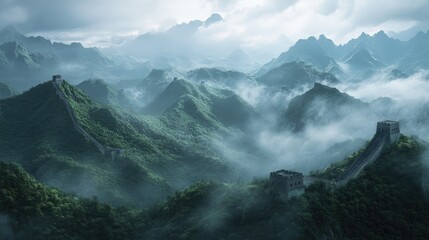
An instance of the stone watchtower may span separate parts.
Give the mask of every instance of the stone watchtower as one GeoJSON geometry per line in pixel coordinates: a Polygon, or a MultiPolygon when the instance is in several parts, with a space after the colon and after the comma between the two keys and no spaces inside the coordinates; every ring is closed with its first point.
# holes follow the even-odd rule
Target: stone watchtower
{"type": "Polygon", "coordinates": [[[296,189],[300,189],[304,187],[303,180],[304,182],[303,174],[298,172],[290,171],[282,169],[274,172],[270,172],[269,183],[270,188],[275,189],[281,191],[288,191],[296,189]]]}
{"type": "Polygon", "coordinates": [[[52,77],[52,81],[57,83],[61,83],[63,81],[61,75],[53,75],[52,77]]]}
{"type": "Polygon", "coordinates": [[[399,140],[400,135],[400,131],[399,122],[387,120],[386,121],[378,122],[377,125],[377,130],[376,134],[382,135],[386,135],[385,142],[386,140],[387,145],[389,145],[394,143],[399,140]]]}

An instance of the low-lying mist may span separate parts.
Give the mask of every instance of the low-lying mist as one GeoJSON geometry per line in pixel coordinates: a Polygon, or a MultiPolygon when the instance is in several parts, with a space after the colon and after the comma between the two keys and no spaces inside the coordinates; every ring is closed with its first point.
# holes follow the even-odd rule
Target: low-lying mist
{"type": "Polygon", "coordinates": [[[377,121],[388,120],[400,121],[401,127],[401,132],[406,135],[414,135],[425,141],[429,141],[429,82],[427,78],[427,72],[419,72],[409,77],[393,79],[386,73],[379,73],[368,79],[358,82],[343,82],[335,86],[341,91],[361,100],[368,105],[368,109],[362,109],[343,107],[334,109],[322,101],[314,101],[311,106],[318,115],[314,118],[318,121],[307,121],[303,131],[295,132],[280,127],[285,121],[284,114],[292,98],[308,90],[311,86],[307,86],[300,89],[287,92],[277,90],[258,84],[238,84],[236,89],[232,89],[255,108],[259,115],[248,124],[248,130],[245,134],[246,141],[239,137],[227,139],[223,139],[214,143],[231,163],[246,172],[246,177],[268,176],[269,172],[283,168],[308,173],[309,171],[326,168],[330,163],[343,159],[365,145],[372,137],[375,132],[377,121]],[[323,114],[323,112],[335,112],[335,114],[323,114]]]}

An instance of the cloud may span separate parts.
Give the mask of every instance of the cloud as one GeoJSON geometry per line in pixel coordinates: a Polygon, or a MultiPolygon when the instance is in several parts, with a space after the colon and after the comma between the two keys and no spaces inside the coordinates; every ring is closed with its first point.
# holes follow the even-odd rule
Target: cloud
{"type": "MultiPolygon", "coordinates": [[[[0,13],[1,25],[15,24],[20,29],[30,34],[39,34],[60,41],[80,41],[89,46],[106,46],[134,38],[138,35],[149,31],[153,32],[164,31],[177,23],[188,22],[195,19],[204,20],[215,12],[219,13],[226,19],[221,25],[202,31],[203,39],[209,39],[213,42],[218,42],[230,41],[236,46],[252,48],[264,48],[269,49],[270,44],[275,45],[279,48],[281,36],[286,36],[294,41],[313,35],[324,34],[340,43],[357,36],[363,31],[373,34],[381,29],[390,32],[400,32],[416,26],[423,28],[429,28],[429,18],[425,10],[429,8],[429,2],[424,0],[401,1],[337,0],[259,0],[255,1],[235,0],[185,0],[128,0],[124,1],[106,0],[95,0],[91,1],[77,0],[73,1],[27,0],[0,0],[0,13]]],[[[287,43],[283,43],[283,48],[288,48],[287,43]]]]}
{"type": "Polygon", "coordinates": [[[400,121],[401,127],[401,132],[406,135],[415,135],[424,140],[429,142],[429,89],[428,72],[423,71],[406,78],[392,79],[388,71],[382,72],[360,82],[344,82],[336,87],[341,91],[369,103],[368,108],[351,108],[347,105],[344,107],[335,109],[335,114],[330,114],[331,110],[324,101],[314,101],[309,108],[309,112],[316,113],[314,121],[306,121],[306,126],[302,132],[296,133],[279,129],[279,122],[285,122],[284,113],[292,97],[303,93],[300,91],[288,93],[275,92],[267,87],[250,84],[239,84],[234,91],[253,105],[261,116],[250,123],[246,138],[251,140],[243,143],[238,139],[222,139],[215,143],[226,158],[234,165],[241,169],[245,169],[249,176],[266,176],[267,172],[284,168],[304,172],[325,168],[332,162],[340,160],[364,146],[366,140],[370,140],[374,133],[377,121],[390,120],[400,121]],[[387,97],[391,99],[378,99],[381,97],[387,97]]]}
{"type": "Polygon", "coordinates": [[[426,79],[429,73],[426,70],[415,74],[407,78],[390,79],[388,73],[379,73],[362,82],[353,84],[340,86],[339,88],[355,97],[368,101],[372,101],[379,97],[388,97],[399,102],[425,102],[429,101],[429,81],[426,79]]]}
{"type": "Polygon", "coordinates": [[[381,102],[373,107],[379,117],[379,120],[385,120],[387,119],[400,121],[402,132],[407,135],[415,135],[424,140],[429,142],[429,96],[427,93],[429,90],[428,71],[421,71],[407,78],[391,79],[388,72],[379,73],[370,78],[358,83],[346,83],[337,87],[342,91],[344,91],[357,98],[370,102],[381,97],[386,97],[392,100],[387,103],[381,102]]]}
{"type": "Polygon", "coordinates": [[[2,22],[6,22],[10,24],[18,24],[26,21],[27,19],[27,15],[25,11],[20,7],[16,6],[16,7],[7,8],[7,9],[0,10],[0,21],[2,22]]]}

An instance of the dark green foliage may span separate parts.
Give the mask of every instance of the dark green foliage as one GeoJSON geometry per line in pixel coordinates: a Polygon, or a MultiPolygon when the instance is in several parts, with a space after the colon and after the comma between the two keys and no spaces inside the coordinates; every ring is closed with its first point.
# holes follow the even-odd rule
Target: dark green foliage
{"type": "Polygon", "coordinates": [[[314,186],[308,188],[304,197],[309,200],[309,212],[311,216],[304,223],[306,239],[323,239],[323,235],[331,239],[427,239],[429,235],[429,203],[425,197],[421,187],[421,179],[423,175],[423,166],[420,158],[423,148],[416,139],[402,136],[400,141],[387,152],[380,157],[375,163],[365,168],[363,172],[358,177],[336,191],[330,191],[321,186],[314,186]]]}
{"type": "Polygon", "coordinates": [[[148,239],[291,239],[299,236],[299,225],[300,214],[305,208],[305,199],[295,198],[291,201],[281,199],[276,194],[270,194],[266,180],[258,180],[248,184],[239,184],[227,185],[204,182],[196,184],[168,199],[166,203],[152,209],[148,214],[148,219],[142,230],[142,237],[148,239]]]}
{"type": "Polygon", "coordinates": [[[422,193],[421,184],[422,169],[420,156],[423,149],[416,139],[402,136],[399,142],[385,153],[373,164],[369,166],[355,179],[339,189],[328,188],[321,182],[310,185],[302,196],[284,199],[275,192],[270,191],[266,180],[257,180],[249,184],[239,184],[227,185],[203,182],[195,185],[169,198],[167,202],[148,211],[147,220],[141,230],[141,237],[151,239],[428,239],[429,231],[426,227],[429,223],[429,203],[422,193]]]}
{"type": "Polygon", "coordinates": [[[97,79],[93,80],[87,80],[82,82],[75,86],[81,90],[93,100],[98,103],[108,105],[113,103],[115,97],[115,91],[104,81],[100,79],[97,79]]]}
{"type": "Polygon", "coordinates": [[[16,165],[4,163],[0,162],[0,215],[7,216],[7,223],[2,225],[3,229],[0,229],[0,237],[8,228],[8,237],[15,239],[131,239],[136,235],[135,229],[141,220],[140,214],[125,208],[115,209],[108,205],[98,203],[97,200],[80,200],[71,195],[66,195],[55,189],[46,187],[36,181],[16,165]]]}
{"type": "Polygon", "coordinates": [[[195,131],[200,134],[212,130],[224,129],[226,127],[238,127],[243,129],[250,118],[255,115],[253,108],[233,92],[228,90],[222,90],[214,88],[201,84],[196,84],[183,80],[175,80],[150,104],[143,111],[155,115],[161,115],[161,120],[173,128],[186,130],[190,130],[191,134],[195,131]]]}
{"type": "MultiPolygon", "coordinates": [[[[134,236],[139,239],[427,239],[429,235],[429,203],[421,189],[422,166],[421,157],[424,148],[416,139],[401,136],[400,141],[380,157],[377,161],[365,168],[359,176],[338,189],[328,188],[321,182],[310,185],[302,196],[286,198],[269,189],[267,179],[258,179],[250,183],[232,184],[222,184],[210,182],[200,182],[170,196],[167,201],[142,212],[137,212],[122,208],[114,208],[88,200],[79,200],[71,195],[65,195],[54,189],[48,188],[36,182],[18,167],[10,164],[0,163],[0,211],[1,217],[7,216],[7,222],[0,222],[0,226],[12,228],[17,239],[26,239],[30,236],[34,237],[58,239],[130,239],[134,236]]],[[[139,169],[131,164],[127,171],[135,171],[139,169]]]]}
{"type": "Polygon", "coordinates": [[[354,161],[361,153],[365,150],[366,146],[365,147],[360,149],[360,150],[345,158],[344,160],[337,162],[332,163],[330,166],[323,171],[316,171],[311,173],[312,176],[317,177],[323,178],[329,180],[336,180],[354,161]]]}
{"type": "MultiPolygon", "coordinates": [[[[44,183],[57,187],[67,192],[73,192],[86,197],[98,196],[101,201],[107,201],[115,205],[124,204],[147,206],[165,197],[175,188],[182,188],[200,180],[229,180],[233,173],[217,151],[211,144],[213,136],[212,132],[205,122],[213,119],[200,114],[205,112],[200,107],[206,103],[198,103],[192,108],[185,106],[184,109],[178,108],[161,117],[131,115],[119,109],[105,106],[95,103],[81,91],[65,82],[61,86],[71,105],[81,126],[99,142],[104,145],[125,149],[123,157],[115,161],[100,154],[94,145],[74,128],[70,117],[64,104],[55,92],[51,81],[37,86],[18,96],[0,101],[0,156],[5,161],[11,161],[19,163],[31,174],[44,183]],[[187,128],[181,129],[176,127],[183,123],[177,116],[184,116],[183,122],[187,128]]],[[[183,104],[191,104],[192,100],[183,104]]]]}

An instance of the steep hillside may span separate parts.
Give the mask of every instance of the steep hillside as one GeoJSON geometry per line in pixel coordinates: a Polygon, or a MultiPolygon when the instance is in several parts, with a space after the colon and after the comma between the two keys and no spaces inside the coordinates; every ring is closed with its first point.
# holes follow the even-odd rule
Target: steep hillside
{"type": "Polygon", "coordinates": [[[232,91],[226,90],[222,90],[210,87],[203,84],[196,84],[183,80],[175,80],[151,103],[144,109],[144,112],[156,115],[161,115],[161,119],[173,128],[183,129],[183,130],[196,128],[198,132],[202,131],[206,128],[213,129],[218,129],[228,127],[238,127],[243,129],[248,121],[254,114],[253,108],[232,91]],[[167,119],[175,119],[175,121],[170,121],[167,119]]]}
{"type": "Polygon", "coordinates": [[[414,37],[407,42],[407,51],[404,55],[404,57],[400,60],[398,64],[398,68],[408,74],[414,73],[423,69],[429,69],[429,60],[428,56],[429,52],[429,31],[425,32],[420,32],[414,37]]]}
{"type": "Polygon", "coordinates": [[[136,235],[136,229],[140,221],[138,212],[123,208],[121,209],[115,209],[108,205],[98,203],[96,199],[92,200],[79,199],[72,195],[67,195],[54,188],[50,188],[38,182],[30,176],[21,168],[16,165],[0,162],[0,239],[10,240],[11,239],[21,240],[34,239],[133,239],[136,235]]]}
{"type": "Polygon", "coordinates": [[[294,131],[301,131],[308,124],[319,126],[322,126],[342,119],[349,116],[350,118],[362,116],[369,116],[373,115],[369,105],[344,93],[342,93],[338,90],[318,83],[315,83],[314,87],[305,93],[292,99],[285,113],[284,118],[283,125],[294,131]]]}
{"type": "Polygon", "coordinates": [[[9,80],[10,85],[17,89],[21,90],[35,83],[34,78],[40,78],[45,75],[47,68],[51,67],[52,63],[51,59],[46,58],[39,54],[33,52],[28,49],[24,46],[18,43],[14,42],[8,42],[0,45],[0,78],[9,80]]]}
{"type": "Polygon", "coordinates": [[[292,62],[286,63],[278,67],[271,70],[265,74],[257,78],[257,82],[258,81],[270,87],[280,88],[284,90],[291,90],[295,88],[313,84],[316,82],[323,82],[323,81],[334,84],[339,83],[338,79],[330,73],[320,72],[314,69],[310,66],[302,62],[296,62],[292,62]]]}
{"type": "Polygon", "coordinates": [[[344,57],[344,62],[352,69],[356,71],[363,71],[367,72],[372,71],[379,69],[380,69],[386,65],[377,59],[366,49],[361,49],[350,53],[344,57]]]}
{"type": "Polygon", "coordinates": [[[2,99],[6,98],[11,97],[18,94],[18,92],[12,88],[7,84],[2,82],[0,82],[0,99],[2,99]]]}
{"type": "Polygon", "coordinates": [[[173,69],[154,69],[135,87],[141,91],[141,97],[143,102],[147,103],[151,101],[160,93],[176,78],[182,75],[173,69]]]}
{"type": "Polygon", "coordinates": [[[402,136],[399,142],[382,155],[378,161],[364,169],[358,178],[337,189],[329,189],[320,182],[309,185],[303,195],[286,199],[281,197],[277,191],[270,190],[267,179],[262,179],[249,183],[227,185],[211,183],[199,183],[171,197],[163,204],[150,210],[147,222],[143,223],[141,237],[152,239],[182,238],[191,239],[396,239],[427,239],[429,232],[425,226],[429,223],[428,213],[429,203],[422,190],[421,180],[424,176],[422,158],[423,146],[415,139],[402,136]]]}
{"type": "Polygon", "coordinates": [[[380,31],[372,36],[362,33],[358,38],[350,40],[347,44],[343,45],[339,48],[341,51],[341,57],[343,58],[353,52],[356,52],[356,50],[366,49],[374,55],[376,59],[387,64],[395,64],[403,55],[406,51],[406,43],[396,39],[390,38],[384,31],[380,31]]]}
{"type": "MultiPolygon", "coordinates": [[[[83,200],[48,187],[36,181],[16,165],[0,163],[0,238],[6,239],[114,239],[303,239],[427,239],[429,235],[429,202],[427,198],[427,157],[424,153],[427,147],[415,138],[401,136],[398,142],[381,155],[379,159],[365,168],[357,178],[338,188],[328,188],[320,181],[307,186],[304,194],[288,198],[281,197],[279,192],[270,188],[267,179],[255,180],[249,183],[227,184],[208,182],[200,182],[170,196],[165,202],[143,211],[124,208],[113,208],[108,205],[100,204],[95,200],[83,200]]],[[[340,161],[326,170],[328,172],[340,165],[340,161]]]]}
{"type": "Polygon", "coordinates": [[[124,91],[118,91],[109,85],[108,83],[101,79],[93,79],[95,80],[90,79],[79,83],[76,87],[81,90],[87,95],[94,101],[101,104],[106,105],[129,107],[131,106],[131,102],[126,98],[124,91]]]}
{"type": "Polygon", "coordinates": [[[330,65],[335,64],[335,61],[330,53],[325,52],[319,44],[317,39],[313,37],[304,40],[302,39],[300,40],[286,52],[282,53],[279,57],[274,59],[270,62],[261,67],[261,68],[255,76],[259,77],[267,73],[267,72],[284,64],[295,61],[298,62],[302,61],[309,65],[311,65],[320,71],[326,71],[330,65]]]}
{"type": "MultiPolygon", "coordinates": [[[[344,186],[333,191],[324,187],[321,183],[309,187],[304,196],[308,200],[308,207],[311,217],[304,220],[305,238],[310,239],[424,239],[429,238],[429,230],[425,227],[429,222],[429,202],[427,198],[427,164],[429,159],[424,153],[428,148],[417,139],[401,136],[399,142],[383,153],[377,161],[365,168],[359,176],[344,186]]],[[[343,164],[335,164],[327,169],[328,173],[335,172],[343,164]]]]}
{"type": "MultiPolygon", "coordinates": [[[[126,187],[131,186],[146,188],[158,188],[160,192],[168,190],[167,184],[158,178],[152,176],[141,166],[129,159],[125,158],[120,162],[113,162],[102,156],[91,142],[73,128],[72,123],[65,106],[57,96],[51,82],[48,82],[37,86],[18,96],[0,101],[0,144],[4,147],[0,148],[0,157],[5,161],[13,161],[19,163],[39,180],[51,186],[55,186],[68,192],[75,192],[81,196],[98,196],[101,200],[110,202],[115,204],[127,202],[132,203],[137,201],[134,189],[126,187]],[[138,170],[131,179],[127,179],[129,169],[138,170]],[[141,185],[136,185],[139,181],[141,185]]],[[[92,103],[89,98],[85,97],[86,103],[103,112],[101,107],[92,103]]],[[[94,131],[106,131],[100,127],[94,131]]],[[[101,122],[110,120],[102,118],[101,122]]],[[[109,138],[114,141],[115,137],[109,138]]],[[[96,119],[97,115],[91,117],[96,119]]]]}
{"type": "Polygon", "coordinates": [[[0,148],[0,157],[5,161],[13,161],[20,164],[40,181],[68,192],[75,192],[81,196],[96,196],[101,200],[115,204],[150,205],[164,197],[173,190],[203,179],[226,180],[233,176],[231,169],[227,167],[224,161],[210,144],[206,144],[212,137],[207,130],[197,139],[171,127],[176,119],[171,119],[166,116],[160,120],[153,117],[140,117],[131,115],[116,109],[104,107],[93,102],[81,91],[65,82],[61,86],[69,101],[82,128],[102,144],[113,147],[123,148],[125,152],[121,158],[115,161],[102,156],[91,142],[74,129],[65,105],[59,100],[51,81],[37,86],[18,96],[0,101],[0,144],[4,147],[0,148]]]}

